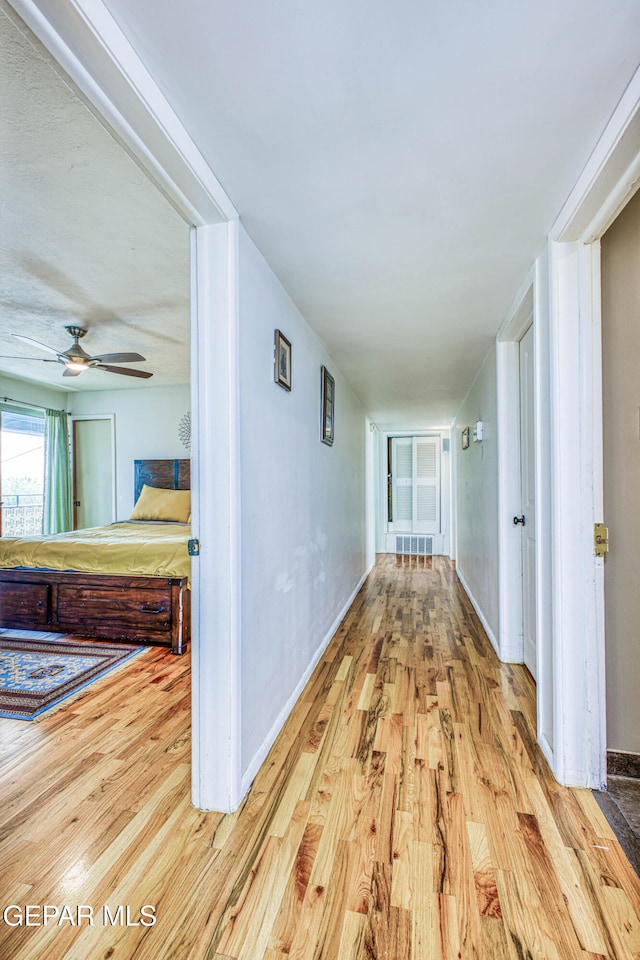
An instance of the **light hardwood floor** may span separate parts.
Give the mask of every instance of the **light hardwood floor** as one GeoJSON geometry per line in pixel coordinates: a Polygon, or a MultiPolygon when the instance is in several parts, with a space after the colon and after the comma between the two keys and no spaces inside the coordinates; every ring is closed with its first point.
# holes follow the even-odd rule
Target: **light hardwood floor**
{"type": "Polygon", "coordinates": [[[524,667],[499,664],[447,560],[412,568],[382,557],[322,659],[239,811],[230,816],[194,811],[189,804],[189,661],[153,649],[87,690],[80,699],[34,723],[0,720],[0,906],[49,905],[93,908],[94,923],[10,927],[0,922],[1,960],[129,960],[226,960],[455,960],[628,960],[640,957],[640,885],[590,792],[564,789],[555,783],[535,745],[535,687],[524,667]],[[129,925],[103,926],[102,905],[130,907],[129,925]],[[144,904],[155,907],[155,926],[135,925],[144,904]]]}

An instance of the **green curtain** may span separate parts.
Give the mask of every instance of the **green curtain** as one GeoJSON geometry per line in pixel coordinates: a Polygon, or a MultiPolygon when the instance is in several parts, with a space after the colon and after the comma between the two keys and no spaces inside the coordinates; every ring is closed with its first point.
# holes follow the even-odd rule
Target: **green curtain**
{"type": "Polygon", "coordinates": [[[47,409],[45,420],[45,472],[43,534],[54,534],[72,529],[72,504],[71,471],[69,444],[68,417],[66,411],[47,409]]]}

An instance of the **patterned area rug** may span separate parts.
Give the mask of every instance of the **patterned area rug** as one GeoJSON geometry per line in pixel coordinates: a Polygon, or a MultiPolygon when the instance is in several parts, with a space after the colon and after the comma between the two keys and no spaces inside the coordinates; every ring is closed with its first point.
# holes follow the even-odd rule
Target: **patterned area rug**
{"type": "Polygon", "coordinates": [[[0,641],[0,717],[31,720],[61,701],[77,693],[80,689],[141,652],[146,648],[121,644],[93,644],[61,640],[26,640],[1,636],[0,641]]]}

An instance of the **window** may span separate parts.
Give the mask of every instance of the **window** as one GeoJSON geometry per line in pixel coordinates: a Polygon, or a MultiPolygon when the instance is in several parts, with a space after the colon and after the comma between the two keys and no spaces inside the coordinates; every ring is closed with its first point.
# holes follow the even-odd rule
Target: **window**
{"type": "Polygon", "coordinates": [[[45,423],[44,413],[17,408],[0,408],[0,536],[16,537],[42,534],[43,526],[44,474],[44,445],[45,423]]]}

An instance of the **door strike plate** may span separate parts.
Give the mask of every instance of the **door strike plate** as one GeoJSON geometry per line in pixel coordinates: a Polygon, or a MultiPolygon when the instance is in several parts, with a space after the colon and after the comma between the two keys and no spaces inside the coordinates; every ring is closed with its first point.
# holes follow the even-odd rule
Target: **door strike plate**
{"type": "Polygon", "coordinates": [[[190,556],[200,556],[200,541],[197,539],[188,539],[188,552],[190,556]]]}
{"type": "Polygon", "coordinates": [[[608,528],[601,523],[596,523],[594,526],[594,551],[596,557],[603,557],[608,550],[608,528]]]}

